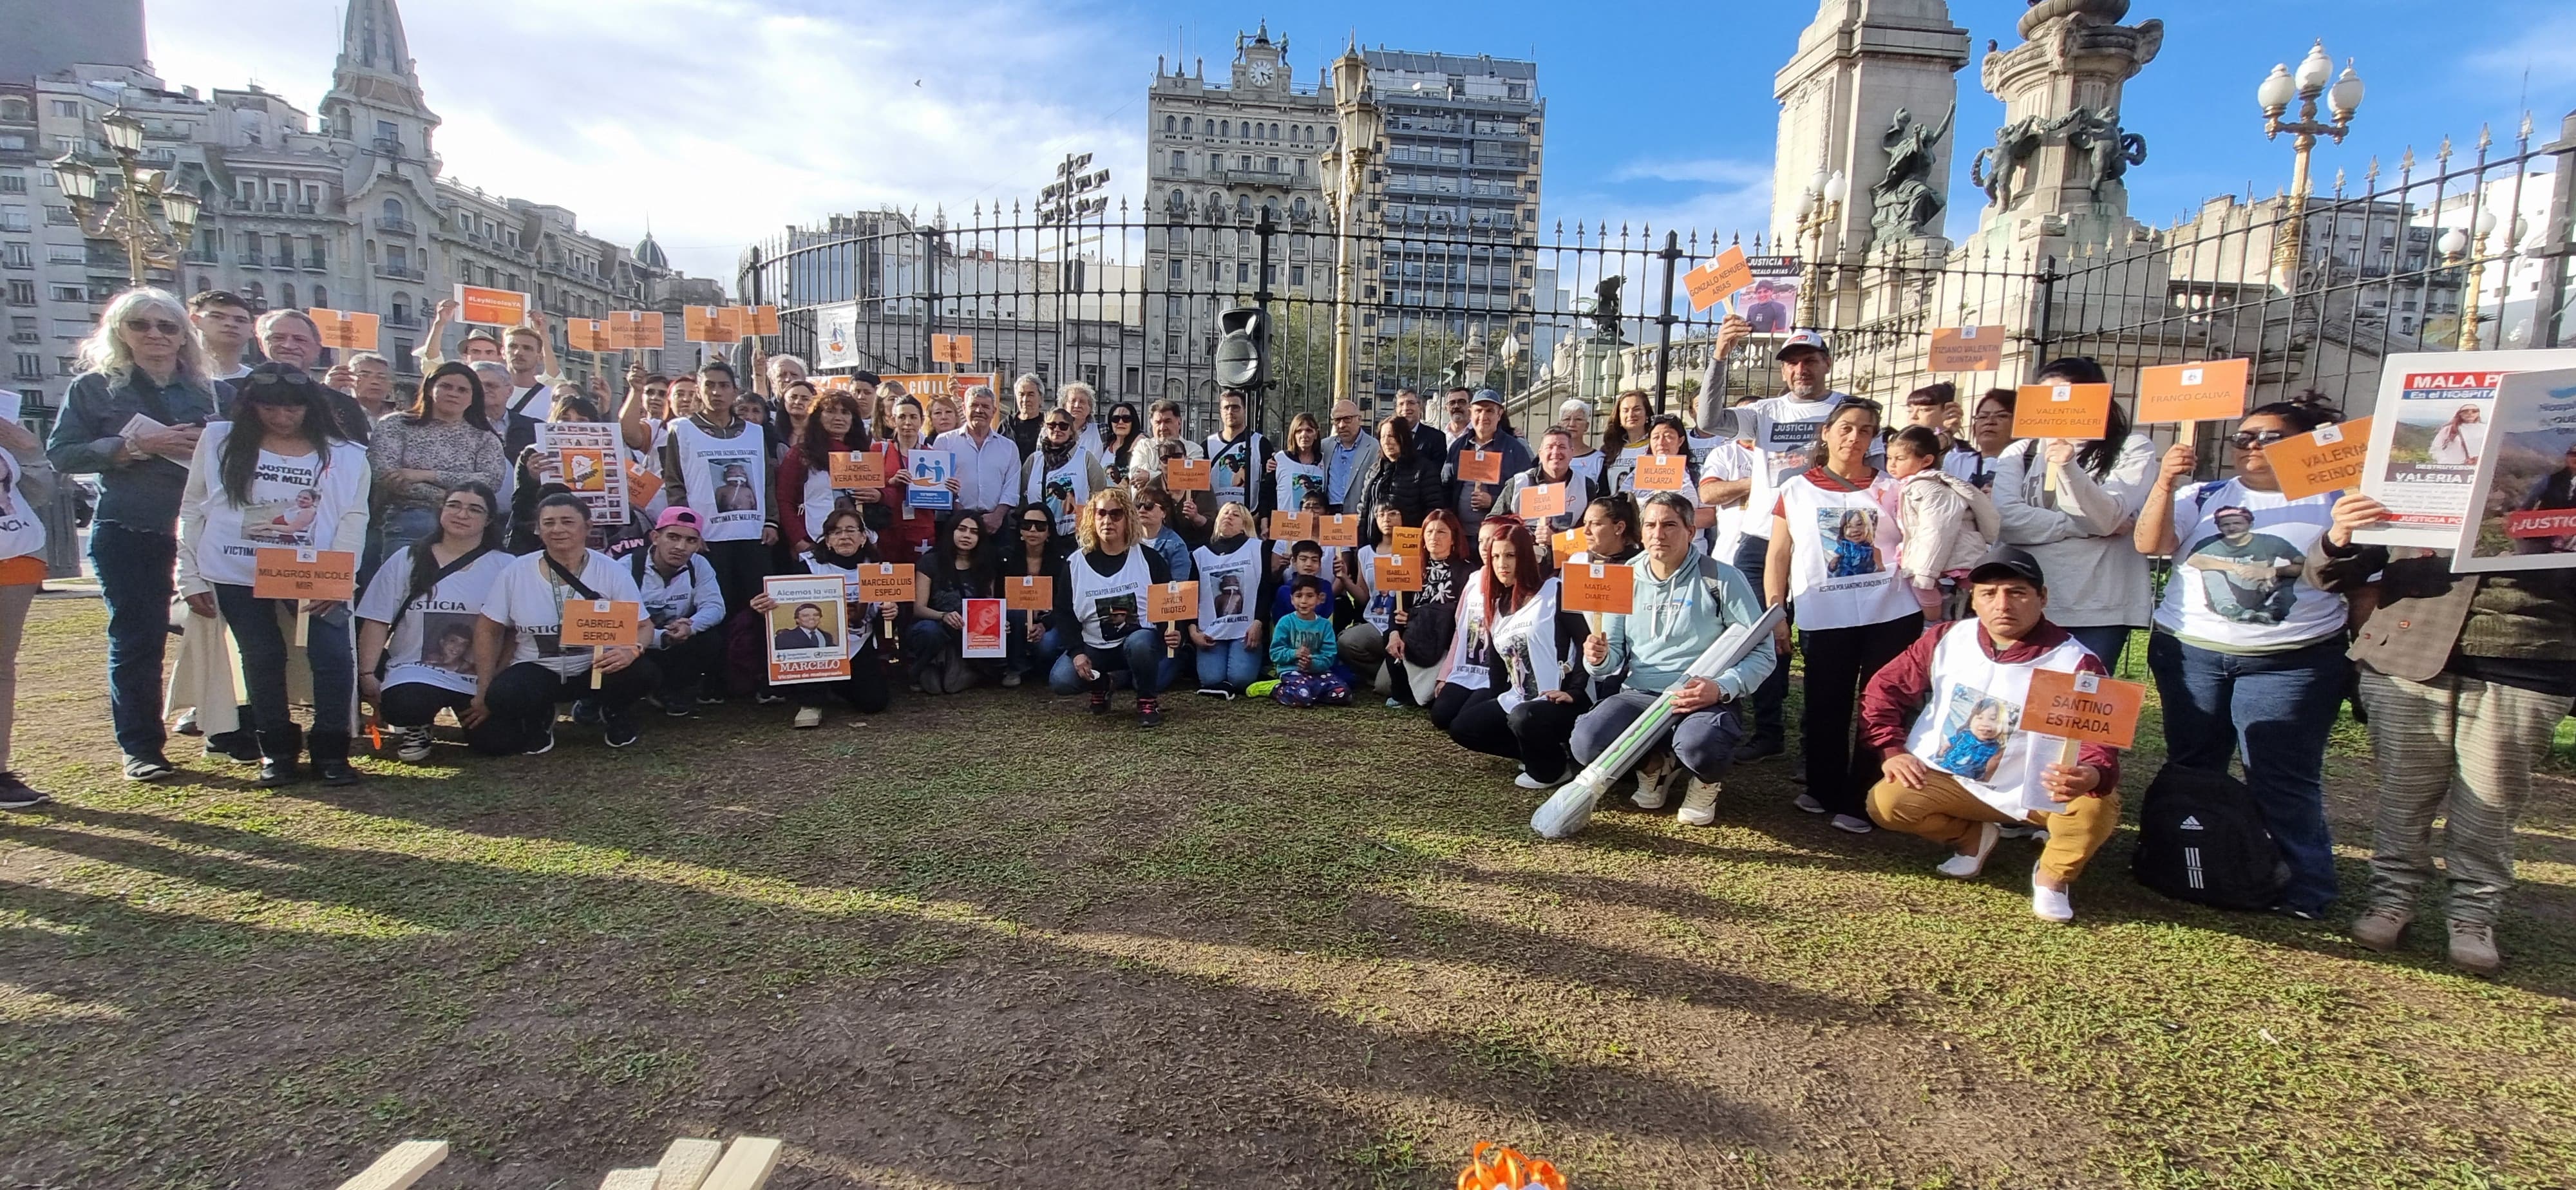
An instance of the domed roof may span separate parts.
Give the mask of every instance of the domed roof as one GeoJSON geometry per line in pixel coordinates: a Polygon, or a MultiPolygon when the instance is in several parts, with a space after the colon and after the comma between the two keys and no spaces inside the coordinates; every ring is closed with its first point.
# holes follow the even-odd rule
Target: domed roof
{"type": "Polygon", "coordinates": [[[670,267],[667,255],[648,230],[643,239],[636,245],[633,254],[638,263],[648,268],[666,270],[670,267]]]}

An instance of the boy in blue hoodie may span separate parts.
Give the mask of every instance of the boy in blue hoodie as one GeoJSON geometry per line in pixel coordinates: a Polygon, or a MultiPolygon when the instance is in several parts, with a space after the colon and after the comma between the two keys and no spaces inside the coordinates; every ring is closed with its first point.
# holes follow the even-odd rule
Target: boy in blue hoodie
{"type": "Polygon", "coordinates": [[[1313,574],[1298,574],[1289,583],[1289,598],[1294,611],[1272,627],[1269,638],[1271,659],[1279,675],[1275,696],[1285,706],[1349,705],[1351,698],[1349,678],[1336,666],[1337,637],[1331,620],[1318,613],[1328,596],[1326,582],[1313,574]]]}

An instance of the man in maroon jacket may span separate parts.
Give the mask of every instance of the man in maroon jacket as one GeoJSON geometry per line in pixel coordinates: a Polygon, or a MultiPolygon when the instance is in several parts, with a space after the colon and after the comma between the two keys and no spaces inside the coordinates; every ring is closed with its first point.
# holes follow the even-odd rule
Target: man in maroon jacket
{"type": "Polygon", "coordinates": [[[2003,546],[1969,573],[1975,619],[1937,625],[1871,679],[1864,692],[1860,726],[1866,743],[1881,752],[1883,777],[1869,792],[1869,810],[1879,825],[1941,843],[1955,852],[1937,867],[1944,876],[1976,877],[2009,822],[2044,827],[2049,836],[2032,875],[2032,911],[2043,919],[2063,922],[2074,916],[2067,891],[2090,857],[2112,835],[2119,821],[2116,751],[2086,743],[2070,764],[2059,763],[2064,741],[2027,730],[2022,721],[2033,674],[2039,671],[2104,674],[2104,665],[2065,630],[2046,619],[2046,590],[2041,570],[2026,551],[2003,546]]]}

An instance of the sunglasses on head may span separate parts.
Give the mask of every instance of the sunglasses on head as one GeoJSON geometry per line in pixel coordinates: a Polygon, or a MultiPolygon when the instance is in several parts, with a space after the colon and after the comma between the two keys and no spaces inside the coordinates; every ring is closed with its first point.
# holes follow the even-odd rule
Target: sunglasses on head
{"type": "Polygon", "coordinates": [[[292,365],[272,364],[256,369],[244,379],[246,386],[253,387],[275,385],[299,385],[309,382],[309,376],[302,370],[292,365]]]}
{"type": "Polygon", "coordinates": [[[2241,450],[2267,446],[2293,436],[2287,432],[2278,430],[2239,431],[2230,436],[2229,441],[2237,448],[2241,450]]]}
{"type": "Polygon", "coordinates": [[[125,320],[123,326],[128,332],[139,333],[156,332],[163,335],[176,337],[185,331],[183,324],[163,319],[154,319],[133,317],[125,320]]]}

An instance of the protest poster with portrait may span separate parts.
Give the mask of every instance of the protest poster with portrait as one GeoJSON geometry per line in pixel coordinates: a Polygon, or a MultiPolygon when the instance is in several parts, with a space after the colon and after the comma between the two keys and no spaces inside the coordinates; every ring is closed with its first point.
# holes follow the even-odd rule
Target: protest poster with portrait
{"type": "Polygon", "coordinates": [[[768,638],[768,680],[773,685],[810,683],[847,679],[850,673],[845,579],[837,575],[815,576],[774,576],[764,579],[764,590],[774,605],[763,622],[768,638]]]}
{"type": "Polygon", "coordinates": [[[586,504],[593,526],[621,526],[631,518],[627,474],[618,425],[603,423],[541,422],[536,429],[536,445],[543,456],[554,463],[559,480],[586,504]]]}
{"type": "Polygon", "coordinates": [[[2576,369],[2516,373],[2503,378],[2496,390],[2492,434],[2477,468],[2469,502],[2476,515],[2465,521],[2454,549],[2453,570],[2462,574],[2576,567],[2576,369]]]}
{"type": "Polygon", "coordinates": [[[2522,350],[2467,353],[2433,352],[2390,354],[2384,365],[2359,489],[2389,509],[2390,520],[2355,532],[2355,542],[2451,550],[2462,538],[2480,463],[2486,457],[2498,387],[2511,373],[2576,367],[2576,350],[2522,350]]]}
{"type": "Polygon", "coordinates": [[[964,621],[961,656],[971,659],[998,659],[1006,657],[1005,608],[1003,599],[971,598],[963,601],[962,616],[964,621]]]}

